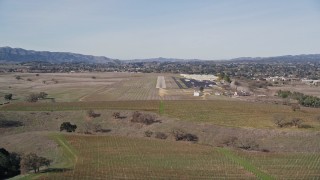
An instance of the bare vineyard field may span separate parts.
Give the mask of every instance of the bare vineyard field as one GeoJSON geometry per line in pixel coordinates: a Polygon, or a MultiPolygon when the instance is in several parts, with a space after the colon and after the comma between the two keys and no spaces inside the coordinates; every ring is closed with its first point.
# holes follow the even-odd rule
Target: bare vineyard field
{"type": "Polygon", "coordinates": [[[236,154],[241,157],[247,160],[257,168],[263,170],[263,171],[273,175],[277,179],[320,179],[320,152],[312,153],[271,153],[253,153],[237,152],[236,154]]]}
{"type": "Polygon", "coordinates": [[[43,179],[58,179],[62,178],[85,179],[89,178],[94,179],[109,179],[111,178],[124,179],[206,179],[214,177],[220,179],[224,178],[231,179],[254,179],[258,178],[267,179],[316,179],[320,177],[320,153],[273,153],[251,152],[238,151],[195,144],[169,142],[158,140],[151,140],[143,138],[133,138],[110,136],[81,136],[75,135],[59,136],[55,135],[54,138],[64,149],[65,156],[70,158],[66,160],[75,164],[66,166],[65,170],[59,173],[48,173],[40,177],[43,179]]]}
{"type": "Polygon", "coordinates": [[[53,174],[49,173],[41,177],[44,179],[59,179],[63,178],[82,179],[149,179],[205,179],[214,177],[219,178],[244,179],[254,179],[255,176],[234,163],[213,148],[208,146],[203,146],[195,144],[177,143],[158,140],[149,140],[145,139],[105,136],[81,136],[67,135],[64,140],[59,137],[55,138],[75,151],[69,157],[74,159],[75,164],[73,168],[64,172],[53,174]]]}

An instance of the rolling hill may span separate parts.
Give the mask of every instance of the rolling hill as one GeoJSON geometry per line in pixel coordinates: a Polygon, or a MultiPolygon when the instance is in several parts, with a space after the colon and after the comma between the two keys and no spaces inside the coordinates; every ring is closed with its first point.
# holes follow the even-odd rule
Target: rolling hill
{"type": "Polygon", "coordinates": [[[21,48],[1,47],[0,48],[0,61],[20,62],[37,61],[43,61],[52,63],[73,62],[99,63],[119,63],[119,60],[108,58],[103,56],[99,56],[85,55],[67,52],[58,52],[42,51],[26,50],[21,48]]]}

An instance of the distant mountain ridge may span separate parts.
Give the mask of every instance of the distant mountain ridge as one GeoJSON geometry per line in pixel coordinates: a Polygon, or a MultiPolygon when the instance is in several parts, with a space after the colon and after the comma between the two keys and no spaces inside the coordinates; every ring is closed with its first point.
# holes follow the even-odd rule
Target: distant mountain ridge
{"type": "Polygon", "coordinates": [[[124,60],[122,61],[125,62],[183,62],[198,61],[204,61],[206,60],[196,59],[185,59],[173,58],[169,58],[157,57],[159,58],[154,58],[140,59],[124,60]]]}
{"type": "Polygon", "coordinates": [[[238,58],[230,59],[230,61],[252,61],[259,62],[257,61],[270,62],[281,62],[279,61],[288,62],[306,61],[320,61],[320,54],[303,54],[299,55],[286,55],[282,56],[266,57],[242,57],[238,58]]]}
{"type": "MultiPolygon", "coordinates": [[[[123,60],[121,61],[117,59],[112,59],[104,56],[100,56],[86,55],[74,53],[66,52],[59,52],[41,51],[27,50],[20,48],[0,47],[0,61],[22,62],[35,61],[42,61],[54,63],[71,62],[101,63],[114,63],[118,64],[122,62],[126,63],[131,62],[181,62],[208,61],[210,60],[192,59],[165,58],[164,57],[143,59],[123,60]]],[[[217,62],[241,62],[243,61],[248,62],[266,62],[264,63],[273,62],[286,62],[309,61],[320,61],[320,54],[304,54],[300,55],[288,55],[284,56],[264,57],[242,57],[226,60],[217,60],[217,62]]]]}
{"type": "Polygon", "coordinates": [[[0,61],[10,61],[17,62],[38,61],[42,61],[54,63],[71,62],[76,62],[97,63],[119,63],[119,60],[109,58],[102,56],[83,55],[81,54],[66,52],[58,52],[42,51],[26,50],[21,48],[1,47],[0,48],[0,61]]]}

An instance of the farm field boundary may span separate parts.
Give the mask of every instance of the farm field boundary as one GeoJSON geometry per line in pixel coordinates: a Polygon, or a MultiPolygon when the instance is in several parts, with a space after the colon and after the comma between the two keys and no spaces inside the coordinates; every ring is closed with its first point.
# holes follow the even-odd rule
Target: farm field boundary
{"type": "Polygon", "coordinates": [[[134,110],[157,111],[159,107],[159,102],[161,101],[111,101],[89,102],[85,102],[81,101],[83,102],[67,102],[45,103],[21,103],[11,104],[4,106],[0,109],[0,111],[54,111],[75,110],[99,109],[113,109],[134,110]]]}
{"type": "Polygon", "coordinates": [[[225,156],[229,158],[229,159],[237,164],[238,164],[247,170],[251,172],[256,175],[259,179],[268,180],[275,179],[272,176],[258,169],[248,161],[245,159],[233,153],[229,150],[224,148],[218,148],[217,150],[223,154],[225,156]]]}

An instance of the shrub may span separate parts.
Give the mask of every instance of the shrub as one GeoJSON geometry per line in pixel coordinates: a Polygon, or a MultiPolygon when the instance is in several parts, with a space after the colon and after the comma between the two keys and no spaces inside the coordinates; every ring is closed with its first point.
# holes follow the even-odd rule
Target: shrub
{"type": "Polygon", "coordinates": [[[198,137],[197,136],[193,134],[187,133],[186,135],[185,133],[184,140],[189,141],[197,142],[198,141],[198,137]]]}
{"type": "Polygon", "coordinates": [[[167,139],[168,136],[164,133],[160,132],[156,132],[155,134],[155,138],[162,139],[167,139]]]}
{"type": "Polygon", "coordinates": [[[40,99],[43,99],[47,97],[48,94],[44,92],[40,92],[38,95],[39,100],[40,99]]]}
{"type": "Polygon", "coordinates": [[[103,132],[103,129],[101,125],[99,124],[93,124],[90,122],[88,122],[84,124],[84,129],[85,129],[84,133],[87,134],[92,134],[92,132],[103,132]]]}
{"type": "Polygon", "coordinates": [[[87,113],[88,117],[93,118],[99,117],[101,115],[97,113],[96,113],[92,110],[88,110],[87,113]]]}
{"type": "MultiPolygon", "coordinates": [[[[225,140],[224,140],[223,144],[227,145],[228,146],[242,149],[250,151],[251,150],[259,150],[259,144],[258,144],[252,139],[237,139],[239,138],[232,136],[234,137],[230,137],[225,140]]],[[[263,149],[259,151],[268,152],[269,152],[268,150],[264,149],[263,149]]]]}
{"type": "Polygon", "coordinates": [[[146,138],[147,137],[151,137],[153,134],[153,132],[149,130],[148,130],[144,132],[146,138]]]}
{"type": "Polygon", "coordinates": [[[27,77],[27,81],[32,81],[32,79],[28,78],[27,77]]]}
{"type": "Polygon", "coordinates": [[[120,116],[120,112],[114,112],[112,116],[116,119],[118,119],[120,116]]]}
{"type": "Polygon", "coordinates": [[[95,132],[102,132],[103,130],[102,126],[99,124],[95,124],[94,127],[93,127],[95,132]]]}
{"type": "Polygon", "coordinates": [[[60,131],[66,130],[68,132],[75,132],[75,131],[77,127],[76,125],[73,125],[69,122],[63,122],[60,126],[60,131]]]}
{"type": "Polygon", "coordinates": [[[12,100],[12,98],[13,94],[6,94],[4,97],[5,100],[12,100]]]}
{"type": "Polygon", "coordinates": [[[17,75],[15,78],[18,80],[22,79],[21,76],[17,75]]]}
{"type": "Polygon", "coordinates": [[[157,120],[156,121],[156,117],[154,115],[141,113],[137,111],[133,113],[132,117],[131,122],[138,123],[142,123],[148,125],[158,122],[161,122],[157,120]]]}
{"type": "Polygon", "coordinates": [[[277,93],[279,97],[283,98],[287,98],[293,94],[289,91],[285,91],[279,90],[277,93]]]}
{"type": "Polygon", "coordinates": [[[126,116],[124,116],[119,113],[121,112],[114,112],[113,115],[114,118],[117,119],[123,119],[128,117],[126,116]]]}
{"type": "Polygon", "coordinates": [[[48,94],[44,92],[39,92],[41,93],[33,93],[28,96],[27,95],[26,101],[29,102],[36,102],[40,99],[44,99],[46,98],[48,94]]]}
{"type": "Polygon", "coordinates": [[[248,139],[247,139],[243,141],[239,141],[238,145],[238,149],[239,148],[246,150],[259,150],[259,144],[257,144],[254,140],[248,139]]]}
{"type": "Polygon", "coordinates": [[[301,120],[303,119],[297,118],[293,118],[291,121],[291,122],[293,126],[297,126],[301,125],[303,121],[301,120]]]}
{"type": "Polygon", "coordinates": [[[284,122],[282,127],[289,127],[293,126],[293,122],[291,121],[289,122],[284,122]]]}
{"type": "Polygon", "coordinates": [[[181,130],[173,130],[173,132],[172,133],[175,138],[176,141],[191,141],[195,142],[198,141],[198,137],[196,135],[188,133],[186,133],[181,130]]]}
{"type": "Polygon", "coordinates": [[[28,95],[26,99],[27,102],[37,102],[38,100],[38,95],[39,94],[33,93],[29,95],[28,95]]]}
{"type": "Polygon", "coordinates": [[[302,119],[298,118],[294,118],[290,121],[288,122],[284,120],[286,119],[282,116],[274,116],[274,121],[277,126],[281,128],[286,127],[297,126],[299,127],[302,123],[303,122],[302,119]]]}
{"type": "Polygon", "coordinates": [[[300,108],[299,104],[291,104],[291,108],[293,111],[300,110],[300,108]]]}
{"type": "Polygon", "coordinates": [[[281,128],[284,127],[285,123],[285,117],[284,116],[276,115],[274,117],[274,122],[277,126],[281,128]]]}
{"type": "Polygon", "coordinates": [[[233,147],[235,147],[238,140],[238,138],[233,136],[231,137],[226,138],[228,139],[223,140],[222,144],[233,147]]]}

